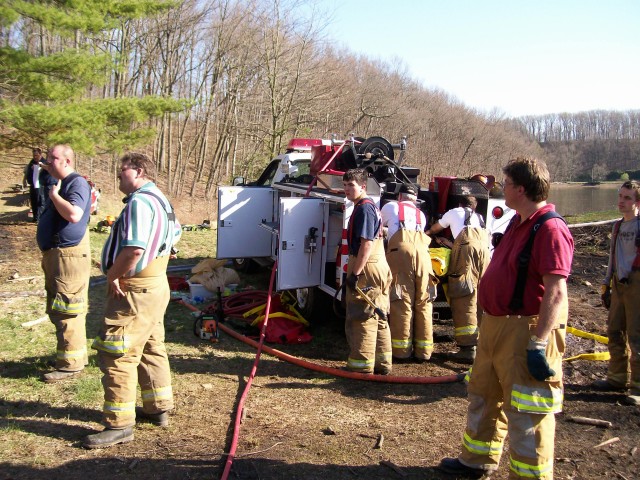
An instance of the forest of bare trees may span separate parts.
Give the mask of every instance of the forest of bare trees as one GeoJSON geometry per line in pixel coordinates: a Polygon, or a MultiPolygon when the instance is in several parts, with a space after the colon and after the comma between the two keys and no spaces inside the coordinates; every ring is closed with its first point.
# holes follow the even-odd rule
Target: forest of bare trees
{"type": "Polygon", "coordinates": [[[585,112],[553,114],[538,116],[526,116],[518,119],[529,137],[534,139],[544,150],[555,177],[562,180],[602,180],[609,177],[611,172],[632,172],[640,169],[640,110],[632,110],[623,112],[598,110],[585,112]]]}
{"type": "MultiPolygon", "coordinates": [[[[51,2],[18,2],[13,19],[0,22],[0,46],[4,60],[11,55],[28,55],[33,61],[26,75],[55,78],[68,87],[80,73],[84,74],[78,93],[39,93],[35,85],[29,90],[7,70],[0,68],[0,94],[5,114],[0,116],[0,141],[5,149],[64,141],[72,144],[93,169],[113,168],[114,160],[123,150],[140,149],[153,155],[172,195],[213,195],[216,186],[239,174],[254,179],[272,156],[281,151],[291,137],[382,136],[395,144],[404,136],[408,138],[407,162],[422,169],[421,182],[436,174],[465,176],[480,172],[497,175],[506,161],[516,155],[533,155],[549,159],[556,179],[570,179],[578,170],[590,168],[589,159],[574,155],[575,141],[634,140],[637,144],[640,113],[603,112],[509,119],[499,112],[477,112],[443,91],[428,89],[408,73],[406,65],[363,57],[325,41],[331,15],[314,9],[313,2],[296,0],[186,0],[175,2],[92,0],[85,3],[96,10],[74,10],[73,2],[58,1],[56,18],[47,21],[49,13],[34,12],[35,6],[51,2]],[[56,59],[76,68],[72,71],[56,70],[37,61],[56,59]],[[69,120],[63,124],[45,116],[48,108],[66,112],[69,120]],[[95,25],[95,16],[99,14],[105,22],[95,25]],[[66,23],[66,15],[77,20],[66,23]],[[71,62],[84,54],[82,62],[71,62]],[[81,104],[89,107],[79,114],[81,104]]],[[[629,166],[639,158],[629,146],[629,166]]]]}

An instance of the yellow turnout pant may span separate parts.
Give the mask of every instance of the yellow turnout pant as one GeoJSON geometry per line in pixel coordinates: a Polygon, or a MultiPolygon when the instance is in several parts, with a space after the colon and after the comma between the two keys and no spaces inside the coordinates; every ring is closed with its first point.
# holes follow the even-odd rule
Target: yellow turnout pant
{"type": "Polygon", "coordinates": [[[66,371],[81,371],[87,363],[86,317],[88,302],[88,292],[91,264],[89,235],[86,234],[77,246],[61,248],[53,248],[43,252],[43,256],[41,264],[45,277],[45,287],[47,294],[47,302],[46,311],[56,330],[57,345],[56,350],[56,369],[66,371]]]}
{"type": "MultiPolygon", "coordinates": [[[[392,365],[391,338],[387,321],[380,318],[366,301],[356,292],[347,287],[346,292],[346,310],[345,331],[350,350],[347,366],[349,370],[365,373],[370,373],[377,371],[390,370],[392,365]]],[[[391,282],[391,274],[385,257],[382,239],[375,239],[373,243],[372,252],[359,280],[358,285],[361,289],[367,288],[365,295],[378,307],[385,313],[389,312],[389,289],[391,282]]],[[[350,256],[347,268],[347,276],[352,273],[356,257],[350,256]]]]}
{"type": "Polygon", "coordinates": [[[607,378],[611,384],[624,387],[629,383],[634,395],[640,393],[640,271],[632,271],[626,283],[622,283],[617,280],[613,282],[611,301],[607,324],[608,346],[610,357],[607,378]]]}
{"type": "Polygon", "coordinates": [[[493,470],[498,466],[507,434],[510,442],[510,479],[535,478],[548,480],[553,478],[555,422],[554,414],[561,411],[563,398],[562,373],[562,357],[565,347],[565,327],[552,330],[546,350],[547,359],[551,368],[555,370],[556,375],[542,382],[535,380],[529,373],[526,361],[526,347],[537,322],[538,316],[506,316],[496,317],[484,314],[480,327],[480,335],[476,359],[469,377],[467,426],[463,438],[463,447],[459,458],[462,463],[470,467],[493,470]]]}
{"type": "Polygon", "coordinates": [[[488,236],[485,229],[468,227],[463,229],[454,242],[448,274],[450,285],[454,280],[468,282],[473,286],[472,293],[459,297],[450,295],[449,302],[451,307],[454,327],[455,342],[460,346],[472,346],[477,344],[478,336],[478,321],[482,315],[482,311],[477,302],[477,289],[481,278],[485,271],[489,261],[489,253],[488,236]]]}
{"type": "Polygon", "coordinates": [[[93,348],[97,349],[100,368],[103,374],[102,381],[104,392],[103,423],[109,428],[124,428],[135,424],[136,386],[140,385],[144,411],[150,413],[159,413],[173,408],[173,398],[168,357],[165,347],[164,316],[170,297],[170,292],[166,274],[168,256],[157,258],[135,277],[121,280],[121,286],[127,295],[123,298],[108,298],[106,308],[104,322],[100,333],[93,343],[93,348]]]}
{"type": "Polygon", "coordinates": [[[419,359],[429,359],[433,351],[433,335],[432,318],[433,306],[429,294],[429,287],[435,282],[428,247],[430,239],[423,231],[411,231],[401,228],[390,238],[387,249],[387,260],[392,276],[392,282],[390,292],[390,303],[391,307],[390,326],[393,358],[408,358],[414,355],[419,359]]]}

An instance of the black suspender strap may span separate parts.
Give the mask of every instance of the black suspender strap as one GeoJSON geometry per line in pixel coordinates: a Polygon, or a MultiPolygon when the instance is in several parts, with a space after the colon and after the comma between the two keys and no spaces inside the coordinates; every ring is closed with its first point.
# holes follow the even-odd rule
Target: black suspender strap
{"type": "Polygon", "coordinates": [[[525,285],[526,284],[528,268],[531,257],[531,252],[536,234],[542,224],[552,218],[558,218],[566,223],[563,217],[554,211],[549,211],[538,218],[532,227],[528,240],[518,257],[518,269],[515,287],[511,300],[509,304],[509,308],[512,312],[516,312],[523,307],[523,301],[525,285]]]}
{"type": "Polygon", "coordinates": [[[466,226],[470,225],[470,221],[472,213],[472,211],[470,208],[466,207],[463,208],[463,209],[465,213],[464,223],[464,226],[466,226]]]}
{"type": "Polygon", "coordinates": [[[166,214],[169,221],[171,222],[175,222],[176,218],[173,208],[169,202],[170,209],[171,207],[171,211],[170,213],[168,209],[161,197],[155,193],[147,190],[141,190],[136,193],[149,195],[157,199],[158,201],[162,206],[166,214]]]}

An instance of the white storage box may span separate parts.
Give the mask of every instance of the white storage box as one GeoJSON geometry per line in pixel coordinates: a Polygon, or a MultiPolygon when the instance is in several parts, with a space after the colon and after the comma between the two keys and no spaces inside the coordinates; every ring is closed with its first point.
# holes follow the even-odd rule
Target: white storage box
{"type": "Polygon", "coordinates": [[[187,281],[190,291],[190,295],[192,300],[196,299],[196,297],[203,300],[208,300],[214,297],[215,293],[209,290],[201,284],[195,283],[190,282],[192,281],[187,281]]]}

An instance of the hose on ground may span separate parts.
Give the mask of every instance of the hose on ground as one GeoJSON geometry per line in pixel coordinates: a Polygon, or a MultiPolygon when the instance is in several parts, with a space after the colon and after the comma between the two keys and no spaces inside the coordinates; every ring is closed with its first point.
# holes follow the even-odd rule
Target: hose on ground
{"type": "Polygon", "coordinates": [[[257,346],[256,356],[246,385],[238,404],[234,425],[234,431],[230,450],[225,465],[221,480],[227,480],[229,475],[237,447],[241,422],[243,415],[245,402],[255,376],[266,334],[266,328],[268,323],[271,305],[271,301],[277,266],[277,260],[273,266],[270,279],[265,311],[265,318],[262,327],[260,337],[260,341],[257,346]]]}
{"type": "MultiPolygon", "coordinates": [[[[383,383],[410,384],[431,384],[452,383],[462,381],[466,373],[440,376],[403,376],[387,375],[365,374],[317,364],[308,361],[288,354],[279,350],[263,345],[239,333],[225,325],[221,323],[217,327],[230,336],[247,344],[255,348],[259,348],[263,351],[282,360],[301,367],[314,371],[327,374],[338,377],[368,381],[383,383]]],[[[182,301],[178,302],[195,312],[200,312],[199,308],[182,301]]]]}

